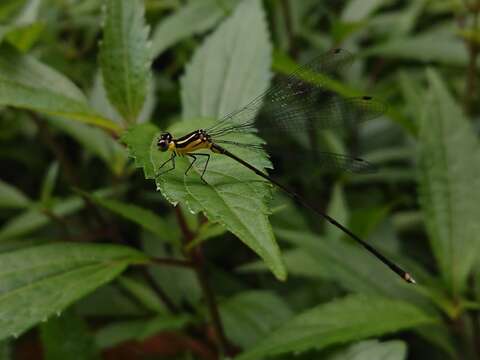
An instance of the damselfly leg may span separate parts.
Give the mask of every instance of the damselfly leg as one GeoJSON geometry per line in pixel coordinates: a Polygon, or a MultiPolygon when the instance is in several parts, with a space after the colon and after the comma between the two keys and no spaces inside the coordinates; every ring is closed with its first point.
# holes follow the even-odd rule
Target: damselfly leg
{"type": "Polygon", "coordinates": [[[155,178],[157,178],[166,173],[175,169],[175,159],[176,155],[175,152],[172,152],[172,154],[168,160],[161,164],[156,173],[155,178]],[[170,162],[172,162],[172,166],[170,169],[163,171],[158,171],[161,169],[167,164],[170,162]]]}
{"type": "Polygon", "coordinates": [[[188,167],[185,172],[185,175],[187,175],[189,171],[197,160],[197,156],[205,156],[206,158],[206,162],[203,168],[200,178],[206,185],[207,183],[204,178],[204,175],[208,166],[209,161],[210,159],[210,155],[205,153],[189,153],[191,154],[186,154],[190,157],[194,159],[193,160],[188,167]]]}

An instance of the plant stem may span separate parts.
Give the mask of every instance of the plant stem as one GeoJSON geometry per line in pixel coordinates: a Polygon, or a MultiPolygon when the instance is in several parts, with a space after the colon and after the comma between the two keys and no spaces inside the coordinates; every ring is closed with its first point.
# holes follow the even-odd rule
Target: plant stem
{"type": "MultiPolygon", "coordinates": [[[[208,277],[205,268],[205,263],[201,247],[201,245],[197,245],[191,252],[187,253],[191,261],[202,290],[215,332],[215,338],[217,341],[219,348],[222,354],[230,355],[231,351],[231,347],[225,334],[214,292],[208,280],[208,277]]],[[[175,209],[177,219],[183,234],[185,245],[188,245],[195,237],[188,227],[188,226],[179,206],[178,205],[175,209]]]]}

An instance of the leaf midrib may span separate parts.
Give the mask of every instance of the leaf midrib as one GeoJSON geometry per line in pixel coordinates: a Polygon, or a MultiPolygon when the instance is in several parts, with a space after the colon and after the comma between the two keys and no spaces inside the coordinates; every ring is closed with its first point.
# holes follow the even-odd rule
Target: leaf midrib
{"type": "MultiPolygon", "coordinates": [[[[221,195],[217,189],[217,188],[211,185],[207,185],[216,193],[217,197],[221,199],[226,208],[228,208],[231,213],[238,221],[243,229],[246,230],[245,233],[249,234],[249,237],[255,239],[255,234],[252,233],[249,228],[235,210],[235,209],[230,206],[221,195]]],[[[263,255],[269,257],[270,254],[266,248],[257,241],[258,246],[262,249],[263,255]]],[[[239,180],[231,175],[226,174],[212,169],[211,172],[214,172],[225,177],[229,177],[235,180],[239,180]]],[[[190,195],[198,202],[199,202],[198,198],[194,196],[194,195],[190,190],[189,186],[185,182],[185,187],[190,195]]],[[[250,184],[248,182],[243,184],[251,188],[250,184]]],[[[270,232],[274,241],[273,232],[270,232]]],[[[218,216],[225,217],[220,215],[218,216]]]]}

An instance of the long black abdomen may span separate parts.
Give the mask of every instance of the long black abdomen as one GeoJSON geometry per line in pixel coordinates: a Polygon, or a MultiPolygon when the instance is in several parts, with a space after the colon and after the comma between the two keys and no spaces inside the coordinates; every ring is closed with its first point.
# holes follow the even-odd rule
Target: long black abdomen
{"type": "Polygon", "coordinates": [[[224,148],[214,143],[213,142],[211,149],[213,152],[226,155],[241,164],[255,173],[259,176],[270,182],[280,188],[296,202],[303,207],[312,211],[326,220],[349,236],[354,240],[365,248],[369,252],[404,280],[410,283],[415,283],[415,281],[410,274],[388,259],[375,248],[363,240],[329,215],[317,209],[297,194],[275,180],[268,175],[224,148]]]}

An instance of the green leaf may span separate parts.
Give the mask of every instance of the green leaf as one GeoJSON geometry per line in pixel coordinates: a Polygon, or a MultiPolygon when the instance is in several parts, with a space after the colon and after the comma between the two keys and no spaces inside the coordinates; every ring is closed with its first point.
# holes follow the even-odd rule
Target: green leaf
{"type": "MultiPolygon", "coordinates": [[[[44,24],[38,20],[38,15],[41,3],[42,0],[30,0],[26,1],[21,1],[17,2],[23,7],[20,12],[16,13],[15,16],[10,19],[9,25],[0,27],[0,43],[3,37],[12,45],[22,52],[25,52],[30,49],[39,37],[44,28],[44,24]]],[[[0,8],[0,14],[3,12],[0,8]]]]}
{"type": "MultiPolygon", "coordinates": [[[[188,128],[204,128],[208,123],[192,120],[199,117],[219,118],[244,105],[266,89],[270,78],[271,46],[268,37],[265,16],[259,2],[254,0],[242,1],[228,20],[224,21],[196,52],[181,81],[182,93],[183,117],[189,121],[172,131],[173,134],[184,134],[188,128]]],[[[159,178],[157,184],[163,195],[173,203],[184,202],[192,212],[203,211],[211,221],[221,223],[257,253],[267,264],[278,279],[285,279],[286,273],[280,257],[280,253],[267,218],[268,210],[265,202],[270,195],[270,188],[250,171],[241,167],[225,157],[213,156],[209,164],[207,181],[209,185],[205,185],[197,176],[175,176],[186,169],[186,163],[179,164],[179,171],[159,178]]],[[[270,165],[263,155],[244,149],[234,149],[235,154],[261,169],[270,165]]],[[[254,137],[245,135],[234,138],[241,142],[259,142],[254,137]]],[[[158,154],[153,160],[157,168],[165,160],[158,154]]]]}
{"type": "Polygon", "coordinates": [[[58,162],[53,162],[48,169],[43,181],[40,198],[41,205],[45,208],[50,208],[52,201],[52,195],[57,180],[59,167],[58,162]]]}
{"type": "MultiPolygon", "coordinates": [[[[334,218],[341,223],[344,224],[348,223],[349,213],[345,200],[344,195],[343,189],[340,185],[336,184],[333,190],[331,201],[328,207],[328,214],[334,218]]],[[[345,235],[341,230],[334,226],[327,226],[325,230],[325,235],[335,241],[340,241],[345,235]]]]}
{"type": "MultiPolygon", "coordinates": [[[[397,76],[397,80],[401,91],[405,100],[405,110],[412,119],[418,116],[418,109],[422,109],[425,89],[421,85],[421,79],[416,78],[406,71],[400,71],[397,76]]],[[[413,126],[415,127],[415,134],[418,135],[418,124],[415,123],[413,126]]]]}
{"type": "MultiPolygon", "coordinates": [[[[25,235],[50,223],[52,219],[44,213],[44,208],[37,203],[35,206],[14,217],[10,218],[3,226],[0,230],[0,241],[16,238],[25,235]]],[[[58,199],[54,199],[53,205],[49,209],[53,214],[59,217],[63,217],[74,213],[83,207],[84,203],[82,199],[76,195],[72,197],[58,199]]],[[[111,189],[104,189],[93,192],[93,194],[99,196],[107,196],[111,193],[111,189]]]]}
{"type": "Polygon", "coordinates": [[[292,312],[284,301],[279,297],[273,293],[268,291],[249,291],[236,295],[220,304],[220,313],[226,332],[227,338],[243,348],[250,348],[262,338],[267,335],[274,329],[286,321],[292,316],[292,312]]]}
{"type": "Polygon", "coordinates": [[[42,0],[26,0],[28,1],[24,1],[23,8],[16,16],[15,21],[16,24],[28,24],[38,19],[39,12],[42,0]]]}
{"type": "Polygon", "coordinates": [[[45,27],[43,23],[39,22],[35,22],[27,25],[19,26],[5,34],[5,38],[14,46],[22,52],[27,52],[35,43],[40,37],[45,27]]]}
{"type": "Polygon", "coordinates": [[[203,33],[211,28],[222,19],[237,0],[229,0],[225,2],[221,2],[214,0],[205,0],[201,1],[191,1],[173,14],[161,21],[154,31],[152,37],[152,51],[155,57],[159,56],[162,52],[177,42],[193,35],[203,33]]]}
{"type": "Polygon", "coordinates": [[[395,26],[391,26],[391,36],[396,36],[401,37],[409,34],[417,26],[419,21],[422,17],[422,13],[428,2],[428,0],[420,0],[412,2],[402,10],[401,9],[400,15],[396,17],[397,22],[396,22],[395,26]]]}
{"type": "Polygon", "coordinates": [[[129,156],[133,158],[135,166],[143,169],[144,175],[146,179],[154,179],[156,173],[155,168],[150,155],[152,142],[156,135],[158,134],[159,130],[155,125],[148,123],[130,127],[124,132],[121,139],[128,147],[129,156]]]}
{"type": "Polygon", "coordinates": [[[398,340],[380,342],[377,340],[370,340],[364,341],[352,345],[343,350],[337,352],[333,355],[327,358],[327,360],[370,360],[374,359],[389,360],[403,360],[407,358],[407,347],[405,342],[398,340]]]}
{"type": "Polygon", "coordinates": [[[27,0],[3,0],[0,5],[0,23],[4,23],[11,20],[12,17],[14,17],[16,12],[20,11],[20,8],[24,6],[26,1],[27,0]]]}
{"type": "MultiPolygon", "coordinates": [[[[295,275],[312,277],[331,281],[345,289],[355,292],[390,297],[405,300],[420,306],[430,309],[429,301],[417,293],[417,289],[407,284],[359,245],[355,243],[344,234],[338,232],[335,228],[328,230],[331,225],[327,223],[324,235],[319,235],[306,230],[298,230],[298,227],[288,227],[280,225],[275,228],[275,234],[280,239],[296,246],[295,250],[301,252],[289,253],[286,259],[288,271],[295,275]]],[[[336,184],[327,212],[343,223],[348,225],[348,210],[344,202],[343,188],[336,184]]],[[[382,235],[377,243],[373,242],[371,237],[364,239],[378,248],[389,257],[406,267],[402,257],[398,258],[396,253],[385,249],[385,235],[382,235]]],[[[424,279],[423,272],[415,272],[414,276],[421,283],[424,279]]],[[[362,226],[373,219],[370,217],[362,222],[362,226]]]]}
{"type": "Polygon", "coordinates": [[[437,320],[425,314],[420,310],[406,302],[374,296],[353,295],[307,310],[286,323],[280,328],[272,333],[251,349],[237,357],[236,360],[264,359],[270,356],[293,352],[297,353],[312,349],[319,350],[330,346],[401,331],[423,325],[434,323],[437,320]]]}
{"type": "Polygon", "coordinates": [[[103,30],[103,38],[100,48],[100,61],[105,87],[110,101],[128,123],[134,123],[143,107],[146,97],[149,85],[151,58],[149,45],[147,41],[149,30],[144,21],[144,5],[142,0],[106,0],[105,22],[103,30]]]}
{"type": "MultiPolygon", "coordinates": [[[[266,183],[260,180],[257,175],[247,169],[241,167],[232,160],[224,156],[213,154],[205,177],[207,185],[198,177],[203,169],[193,167],[189,176],[183,176],[188,166],[188,160],[180,158],[176,162],[176,169],[157,178],[157,186],[168,200],[174,204],[183,202],[192,213],[203,212],[210,221],[221,223],[260,256],[279,279],[284,279],[286,275],[280,252],[273,235],[268,219],[269,211],[265,203],[270,196],[271,187],[266,183]]],[[[258,168],[263,169],[269,165],[267,160],[256,151],[245,149],[232,150],[239,156],[258,168]]],[[[169,155],[159,152],[155,146],[156,138],[150,140],[152,144],[151,157],[152,161],[158,169],[169,155]]],[[[191,130],[185,121],[172,130],[172,134],[184,134],[191,130]]],[[[259,142],[252,136],[245,135],[235,137],[239,141],[249,143],[259,142]]],[[[201,128],[203,123],[199,121],[197,125],[201,128]]]]}
{"type": "Polygon", "coordinates": [[[430,85],[429,95],[425,104],[420,129],[420,164],[419,179],[421,204],[431,245],[443,278],[450,291],[454,294],[464,291],[468,276],[477,258],[480,242],[480,225],[478,221],[480,210],[480,157],[478,140],[473,129],[452,97],[438,74],[431,69],[427,73],[430,85]]]}
{"type": "MultiPolygon", "coordinates": [[[[287,268],[292,274],[312,276],[330,280],[351,291],[362,293],[377,294],[407,299],[415,303],[425,303],[415,290],[406,284],[394,274],[388,270],[385,266],[356,244],[349,243],[345,238],[336,240],[326,237],[322,237],[305,231],[278,229],[274,232],[278,238],[298,246],[308,255],[303,262],[300,254],[296,254],[297,258],[288,258],[288,263],[291,267],[287,268]],[[314,267],[309,269],[309,265],[314,267]]],[[[382,251],[390,256],[392,254],[382,251]]]]}
{"type": "MultiPolygon", "coordinates": [[[[16,238],[32,232],[46,225],[53,220],[45,214],[42,207],[37,206],[9,219],[0,230],[0,241],[16,238]]],[[[84,204],[82,199],[78,197],[68,197],[54,203],[49,210],[58,217],[63,217],[74,213],[83,207],[84,204]]]]}
{"type": "MultiPolygon", "coordinates": [[[[167,295],[176,305],[181,306],[188,304],[193,307],[196,307],[202,298],[202,290],[195,274],[191,269],[179,267],[169,267],[152,265],[147,268],[155,281],[164,291],[167,295]]],[[[166,257],[185,260],[181,250],[177,248],[167,247],[164,243],[160,242],[155,238],[147,235],[143,239],[144,252],[150,256],[161,257],[166,257]]]]}
{"type": "MultiPolygon", "coordinates": [[[[265,89],[268,85],[269,73],[270,48],[264,16],[258,2],[249,0],[242,3],[231,17],[225,21],[197,52],[182,81],[184,113],[188,116],[206,116],[217,117],[235,108],[265,89]],[[219,68],[231,69],[226,76],[219,76],[219,68]],[[203,99],[199,103],[190,101],[190,96],[203,99]],[[244,18],[249,18],[249,27],[245,26],[244,18]],[[241,75],[247,71],[249,76],[241,75]],[[237,56],[226,56],[233,53],[237,56]],[[217,67],[211,68],[212,63],[217,67]]],[[[213,154],[206,175],[207,184],[200,180],[201,165],[192,168],[188,177],[183,175],[189,164],[186,158],[176,159],[176,169],[160,176],[157,180],[157,187],[172,204],[183,203],[193,214],[202,211],[213,222],[219,222],[262,257],[269,267],[279,279],[285,279],[286,273],[267,216],[269,212],[265,202],[270,195],[270,187],[258,178],[254,173],[225,157],[213,154]]],[[[136,165],[143,168],[146,178],[154,178],[160,167],[171,155],[159,152],[156,143],[159,132],[153,125],[141,125],[129,130],[123,137],[129,148],[130,155],[135,158],[136,165]]],[[[245,149],[234,150],[236,154],[260,169],[270,166],[268,160],[258,152],[245,149]]],[[[211,125],[212,121],[192,120],[176,124],[169,130],[173,134],[183,135],[193,130],[211,125]]],[[[245,134],[234,139],[238,141],[260,143],[259,139],[251,135],[245,134]]]]}
{"type": "Polygon", "coordinates": [[[0,322],[0,340],[13,335],[17,336],[39,322],[44,321],[54,314],[62,312],[66,307],[100,286],[110,281],[124,270],[129,264],[146,262],[147,258],[142,253],[127,247],[114,245],[98,244],[57,243],[28,248],[0,254],[0,322]]]}
{"type": "Polygon", "coordinates": [[[182,314],[180,315],[160,315],[148,320],[136,320],[112,323],[100,329],[96,334],[96,342],[98,347],[102,349],[114,347],[116,345],[129,340],[136,340],[141,341],[158,333],[164,331],[171,331],[180,330],[193,320],[189,315],[182,314]]]}
{"type": "MultiPolygon", "coordinates": [[[[324,267],[318,265],[319,263],[317,258],[308,251],[301,248],[297,248],[292,250],[286,250],[282,252],[282,257],[288,271],[289,275],[324,279],[328,278],[328,273],[326,272],[324,267]]],[[[241,266],[236,269],[239,271],[245,273],[264,272],[268,270],[263,262],[259,261],[254,261],[241,266]]]]}
{"type": "Polygon", "coordinates": [[[270,79],[271,49],[265,16],[259,1],[253,0],[247,0],[241,2],[232,15],[217,28],[213,34],[208,37],[204,43],[195,53],[192,60],[187,66],[185,75],[181,80],[183,118],[188,120],[201,117],[219,118],[243,106],[267,89],[270,79]]]}
{"type": "Polygon", "coordinates": [[[123,171],[127,161],[127,154],[123,146],[109,134],[102,130],[91,126],[76,122],[69,121],[69,120],[56,117],[48,117],[47,121],[53,126],[68,134],[80,143],[83,147],[103,160],[106,165],[111,169],[114,174],[119,175],[123,171]]]}
{"type": "MultiPolygon", "coordinates": [[[[89,93],[89,99],[92,107],[105,117],[111,119],[120,124],[123,122],[122,116],[118,112],[111,104],[108,98],[105,88],[103,77],[101,71],[98,71],[95,77],[93,86],[89,93]]],[[[137,123],[143,123],[149,121],[151,118],[156,106],[157,98],[155,84],[153,81],[149,81],[147,95],[142,109],[137,118],[137,123]]]]}
{"type": "Polygon", "coordinates": [[[165,220],[149,210],[133,204],[127,204],[117,200],[98,197],[91,197],[95,203],[129,220],[138,224],[149,231],[158,236],[158,238],[170,243],[177,244],[176,238],[172,233],[171,227],[165,220]]]}
{"type": "Polygon", "coordinates": [[[212,224],[207,222],[199,226],[196,236],[192,240],[185,248],[188,251],[192,249],[202,243],[212,238],[221,236],[226,233],[226,229],[220,224],[212,224]]]}
{"type": "Polygon", "coordinates": [[[365,20],[380,7],[385,4],[385,0],[350,0],[343,10],[341,17],[342,21],[349,22],[359,22],[365,20]]]}
{"type": "Polygon", "coordinates": [[[377,55],[399,59],[413,60],[424,62],[436,62],[449,65],[456,65],[460,66],[468,64],[468,53],[462,40],[450,29],[442,29],[426,32],[408,37],[402,37],[396,38],[370,48],[363,52],[362,55],[377,55]]]}
{"type": "Polygon", "coordinates": [[[30,203],[30,201],[26,195],[22,193],[19,189],[1,180],[0,181],[0,208],[23,208],[27,207],[30,203]]]}
{"type": "Polygon", "coordinates": [[[126,291],[136,298],[145,308],[152,312],[157,313],[165,313],[166,311],[158,296],[152,289],[142,282],[137,279],[133,279],[125,276],[120,276],[117,280],[124,289],[126,291]]]}
{"type": "Polygon", "coordinates": [[[70,80],[32,57],[21,54],[9,47],[3,45],[0,49],[0,105],[5,105],[32,110],[52,115],[56,115],[102,127],[116,132],[120,130],[119,126],[110,120],[104,118],[96,113],[88,104],[84,95],[70,80]]]}
{"type": "MultiPolygon", "coordinates": [[[[362,92],[358,89],[353,88],[350,86],[345,84],[338,80],[321,73],[315,73],[310,71],[302,73],[301,79],[308,82],[339,94],[340,96],[349,97],[361,96],[362,92]]],[[[289,75],[296,71],[301,64],[297,63],[286,55],[276,52],[274,54],[272,68],[279,73],[289,75]]]]}
{"type": "Polygon", "coordinates": [[[87,360],[100,359],[100,357],[92,335],[90,334],[86,322],[80,317],[74,314],[70,309],[57,318],[53,317],[40,326],[40,332],[42,343],[42,347],[44,351],[44,360],[51,360],[67,359],[77,360],[87,360]]]}
{"type": "Polygon", "coordinates": [[[132,297],[116,284],[110,283],[99,288],[75,304],[76,311],[81,315],[86,317],[109,318],[115,318],[119,317],[126,318],[149,316],[148,312],[132,297]]]}

